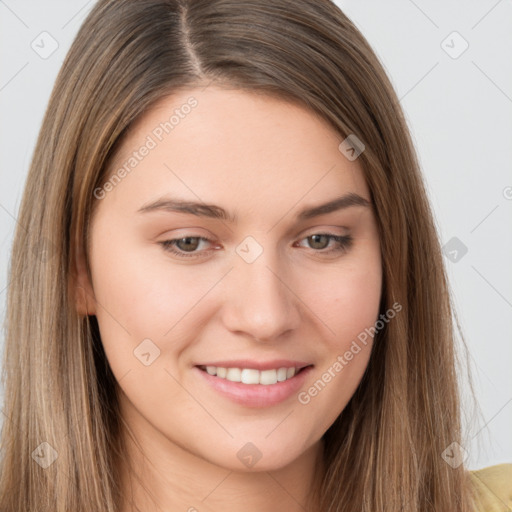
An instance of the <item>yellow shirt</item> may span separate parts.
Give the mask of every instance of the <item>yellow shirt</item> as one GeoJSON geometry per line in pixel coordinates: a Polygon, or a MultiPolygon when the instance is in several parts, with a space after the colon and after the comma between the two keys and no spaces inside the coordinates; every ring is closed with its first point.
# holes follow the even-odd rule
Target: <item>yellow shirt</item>
{"type": "Polygon", "coordinates": [[[512,512],[512,463],[505,463],[484,468],[477,470],[469,471],[470,479],[474,487],[479,501],[477,511],[480,512],[512,512]]]}

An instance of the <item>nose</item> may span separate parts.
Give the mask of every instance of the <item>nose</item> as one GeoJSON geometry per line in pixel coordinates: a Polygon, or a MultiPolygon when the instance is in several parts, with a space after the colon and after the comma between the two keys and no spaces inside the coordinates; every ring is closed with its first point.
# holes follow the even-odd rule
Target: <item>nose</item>
{"type": "Polygon", "coordinates": [[[272,255],[270,250],[265,250],[254,262],[248,263],[241,259],[235,261],[235,267],[230,274],[230,278],[226,283],[223,307],[223,319],[225,327],[238,335],[242,334],[262,342],[276,341],[297,328],[301,319],[299,308],[301,303],[289,277],[290,273],[286,271],[284,263],[279,263],[278,259],[272,255]]]}

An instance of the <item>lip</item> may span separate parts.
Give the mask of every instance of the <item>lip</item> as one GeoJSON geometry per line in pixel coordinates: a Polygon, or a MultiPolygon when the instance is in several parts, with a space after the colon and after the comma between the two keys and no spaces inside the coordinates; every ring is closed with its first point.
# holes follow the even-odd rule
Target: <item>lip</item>
{"type": "Polygon", "coordinates": [[[230,368],[238,368],[255,369],[260,371],[272,369],[277,369],[283,367],[290,368],[294,367],[300,369],[311,365],[311,363],[284,359],[278,359],[264,362],[264,361],[259,362],[257,361],[245,359],[236,360],[198,363],[196,366],[210,366],[230,368]]]}
{"type": "MultiPolygon", "coordinates": [[[[273,406],[285,401],[297,393],[304,383],[307,376],[314,366],[300,363],[301,370],[293,377],[284,381],[269,385],[255,384],[245,384],[231,381],[211,375],[199,368],[200,364],[192,369],[197,372],[199,378],[204,379],[203,382],[221,395],[240,405],[253,408],[263,408],[273,406]]],[[[239,366],[233,366],[234,362],[232,360],[228,365],[227,362],[212,364],[210,366],[221,366],[225,364],[229,367],[260,369],[274,369],[280,367],[293,367],[297,364],[290,361],[280,366],[276,366],[276,361],[269,363],[259,363],[259,368],[255,367],[255,362],[246,362],[239,366]]]]}

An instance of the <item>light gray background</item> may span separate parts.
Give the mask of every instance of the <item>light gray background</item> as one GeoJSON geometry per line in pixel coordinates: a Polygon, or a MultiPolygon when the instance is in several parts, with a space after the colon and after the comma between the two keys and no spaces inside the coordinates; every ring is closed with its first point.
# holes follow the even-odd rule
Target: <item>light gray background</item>
{"type": "MultiPolygon", "coordinates": [[[[474,416],[471,408],[467,409],[465,425],[469,468],[474,469],[502,462],[512,462],[512,147],[512,0],[430,1],[424,0],[338,0],[338,4],[365,35],[383,63],[401,100],[420,158],[443,245],[448,244],[445,257],[456,305],[469,349],[481,417],[474,416]],[[461,252],[462,244],[468,249],[466,255],[461,252]]],[[[95,1],[73,0],[0,0],[0,155],[0,320],[4,320],[8,262],[24,182],[46,105],[58,71],[75,34],[95,1]],[[39,55],[31,45],[41,53],[51,51],[52,37],[59,46],[51,55],[39,55]]],[[[0,337],[3,348],[4,332],[0,337]]],[[[467,384],[463,383],[466,397],[467,384]]]]}

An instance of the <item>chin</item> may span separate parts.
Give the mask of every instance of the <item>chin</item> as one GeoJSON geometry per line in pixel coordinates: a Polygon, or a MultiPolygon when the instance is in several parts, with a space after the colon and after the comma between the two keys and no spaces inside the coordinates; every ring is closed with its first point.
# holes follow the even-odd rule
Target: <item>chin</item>
{"type": "Polygon", "coordinates": [[[226,451],[222,453],[219,452],[214,454],[210,453],[205,458],[210,462],[216,465],[235,472],[252,473],[267,471],[274,471],[282,469],[291,464],[303,455],[305,451],[300,451],[297,446],[286,446],[286,444],[275,440],[271,445],[268,441],[257,442],[253,443],[249,441],[236,443],[235,449],[231,446],[226,448],[226,451]]]}

